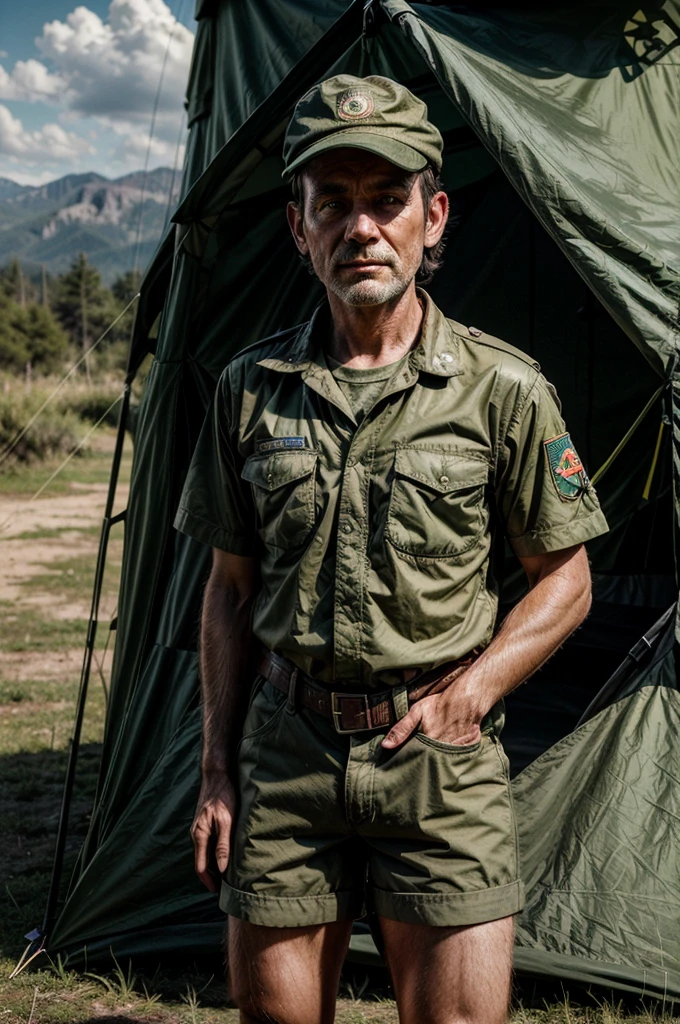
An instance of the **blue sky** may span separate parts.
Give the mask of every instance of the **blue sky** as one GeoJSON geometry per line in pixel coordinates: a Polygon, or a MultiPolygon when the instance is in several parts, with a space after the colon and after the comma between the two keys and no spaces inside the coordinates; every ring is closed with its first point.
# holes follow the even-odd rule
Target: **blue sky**
{"type": "Polygon", "coordinates": [[[68,173],[94,170],[113,178],[145,165],[153,103],[162,76],[160,98],[148,166],[172,165],[183,157],[184,124],[183,95],[188,73],[195,23],[193,19],[194,0],[57,0],[32,0],[18,5],[15,0],[0,1],[0,176],[24,183],[41,183],[68,173]]]}

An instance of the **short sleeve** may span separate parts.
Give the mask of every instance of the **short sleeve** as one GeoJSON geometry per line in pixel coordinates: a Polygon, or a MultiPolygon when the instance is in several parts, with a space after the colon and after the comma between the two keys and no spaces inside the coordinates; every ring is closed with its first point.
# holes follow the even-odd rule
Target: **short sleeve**
{"type": "Polygon", "coordinates": [[[514,550],[522,558],[560,550],[581,543],[606,532],[608,528],[594,489],[576,452],[561,415],[554,391],[540,374],[523,404],[515,411],[500,452],[496,476],[496,500],[498,510],[514,550]]]}
{"type": "Polygon", "coordinates": [[[175,528],[207,545],[238,555],[249,556],[255,554],[256,536],[256,517],[250,489],[240,478],[242,463],[235,444],[231,419],[231,391],[226,370],[218,383],[212,407],[206,416],[187,475],[174,523],[175,528]]]}

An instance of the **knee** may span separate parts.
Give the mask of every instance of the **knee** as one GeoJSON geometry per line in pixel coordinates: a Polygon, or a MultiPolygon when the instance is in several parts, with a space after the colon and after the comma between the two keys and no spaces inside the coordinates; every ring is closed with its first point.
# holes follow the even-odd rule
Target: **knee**
{"type": "Polygon", "coordinates": [[[307,1008],[300,1004],[295,1005],[296,1001],[276,999],[266,994],[258,994],[242,989],[230,990],[231,999],[240,1012],[240,1024],[321,1024],[328,1019],[326,1014],[310,1016],[307,1008]]]}
{"type": "Polygon", "coordinates": [[[231,1000],[240,1013],[240,1024],[297,1024],[296,1018],[288,1013],[284,1007],[265,992],[258,992],[254,990],[248,979],[238,979],[230,978],[229,993],[231,1000]]]}

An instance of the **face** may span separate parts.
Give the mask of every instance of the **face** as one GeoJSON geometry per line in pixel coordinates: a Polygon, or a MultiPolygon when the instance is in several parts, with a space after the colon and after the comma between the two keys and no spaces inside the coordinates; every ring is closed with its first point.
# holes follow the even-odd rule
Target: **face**
{"type": "Polygon", "coordinates": [[[448,205],[445,193],[437,193],[429,211],[424,210],[418,175],[405,172],[381,157],[360,150],[338,148],[313,159],[303,170],[303,199],[299,208],[294,202],[288,205],[288,219],[300,252],[309,256],[316,274],[329,291],[347,305],[358,307],[384,304],[401,296],[413,282],[421,263],[424,247],[431,247],[439,241],[445,227],[448,205]]]}

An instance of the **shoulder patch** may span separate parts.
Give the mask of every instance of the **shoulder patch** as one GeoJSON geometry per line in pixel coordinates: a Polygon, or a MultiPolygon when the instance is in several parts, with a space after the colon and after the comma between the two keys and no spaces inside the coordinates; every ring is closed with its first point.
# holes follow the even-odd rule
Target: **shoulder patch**
{"type": "Polygon", "coordinates": [[[589,482],[585,469],[573,445],[569,433],[566,432],[544,441],[544,447],[551,477],[560,499],[569,501],[577,499],[587,489],[589,482]]]}

